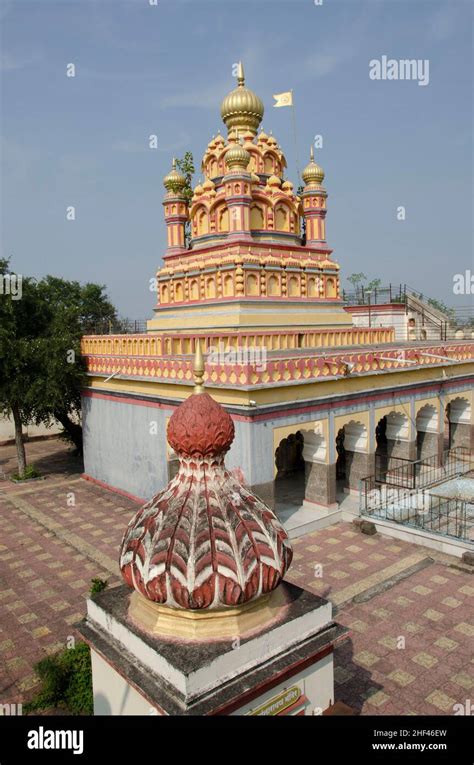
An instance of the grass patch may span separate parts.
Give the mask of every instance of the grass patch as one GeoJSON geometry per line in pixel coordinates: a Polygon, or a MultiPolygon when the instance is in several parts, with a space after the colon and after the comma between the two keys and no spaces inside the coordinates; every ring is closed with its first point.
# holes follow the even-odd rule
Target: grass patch
{"type": "Polygon", "coordinates": [[[25,474],[21,477],[19,473],[14,473],[11,477],[16,481],[23,481],[27,480],[41,477],[42,474],[37,469],[34,465],[27,465],[25,469],[25,474]]]}
{"type": "Polygon", "coordinates": [[[44,658],[35,665],[35,670],[41,680],[41,688],[33,700],[24,705],[24,710],[27,714],[51,708],[62,708],[76,715],[84,714],[93,715],[93,699],[91,662],[89,645],[80,642],[74,648],[66,649],[53,656],[44,658]]]}

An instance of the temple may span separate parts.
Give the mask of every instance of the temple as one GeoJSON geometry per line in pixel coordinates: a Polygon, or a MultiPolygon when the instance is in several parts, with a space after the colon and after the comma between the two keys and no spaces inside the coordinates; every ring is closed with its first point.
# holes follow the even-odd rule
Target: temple
{"type": "Polygon", "coordinates": [[[312,149],[298,189],[285,175],[287,163],[275,136],[260,129],[265,106],[248,87],[240,64],[235,88],[224,99],[220,110],[226,133],[212,137],[202,159],[202,177],[190,194],[175,162],[164,180],[164,212],[167,228],[167,247],[157,275],[158,302],[144,334],[83,337],[82,345],[90,383],[84,391],[83,408],[86,477],[142,501],[162,490],[180,467],[174,439],[167,445],[165,432],[174,411],[193,392],[193,357],[200,342],[206,358],[205,382],[208,393],[223,406],[235,425],[235,437],[226,459],[230,470],[240,470],[246,484],[273,509],[291,537],[356,514],[360,482],[395,461],[432,459],[441,465],[445,450],[471,450],[474,443],[472,392],[474,343],[471,339],[399,341],[392,326],[363,326],[341,299],[340,270],[325,235],[328,200],[323,169],[316,163],[312,149]]]}

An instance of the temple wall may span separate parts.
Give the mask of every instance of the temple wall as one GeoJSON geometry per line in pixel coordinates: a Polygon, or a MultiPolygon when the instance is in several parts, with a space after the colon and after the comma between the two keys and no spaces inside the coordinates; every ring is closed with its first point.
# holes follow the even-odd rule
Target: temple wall
{"type": "Polygon", "coordinates": [[[133,399],[130,404],[101,398],[83,397],[84,459],[84,471],[88,476],[140,498],[149,498],[168,483],[167,452],[167,443],[165,438],[166,418],[172,414],[160,408],[133,405],[133,399]]]}
{"type": "MultiPolygon", "coordinates": [[[[398,437],[389,441],[389,455],[415,459],[417,432],[422,432],[423,458],[442,449],[444,422],[442,414],[447,400],[459,401],[459,396],[471,400],[471,386],[461,382],[445,391],[441,386],[439,394],[406,390],[395,397],[391,391],[374,399],[373,390],[363,391],[350,401],[342,395],[336,399],[317,399],[308,402],[303,411],[283,405],[263,419],[254,419],[229,407],[234,420],[236,437],[226,459],[228,468],[242,470],[246,482],[254,487],[258,494],[271,504],[276,471],[275,451],[285,438],[301,430],[304,438],[308,500],[328,505],[334,502],[334,479],[337,456],[335,441],[338,431],[345,427],[349,490],[357,491],[359,479],[373,472],[373,456],[376,449],[375,427],[382,416],[394,411],[406,417],[406,428],[402,423],[398,437]]],[[[166,424],[174,409],[169,403],[151,396],[145,400],[132,397],[115,399],[102,391],[98,396],[85,395],[83,401],[85,459],[85,473],[92,478],[140,498],[148,498],[163,488],[175,471],[176,465],[166,441],[166,424]]],[[[470,410],[457,416],[461,419],[454,445],[462,439],[463,446],[469,444],[472,430],[470,410]]]]}

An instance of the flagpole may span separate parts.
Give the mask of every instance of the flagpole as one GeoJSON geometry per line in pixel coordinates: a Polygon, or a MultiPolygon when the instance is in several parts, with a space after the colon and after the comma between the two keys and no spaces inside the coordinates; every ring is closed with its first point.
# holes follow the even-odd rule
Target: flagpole
{"type": "Polygon", "coordinates": [[[294,141],[295,145],[295,149],[296,167],[297,171],[298,181],[300,180],[300,171],[299,166],[298,147],[297,140],[296,125],[296,121],[294,101],[293,95],[293,91],[291,88],[291,95],[292,93],[291,101],[292,107],[293,123],[294,141]]]}

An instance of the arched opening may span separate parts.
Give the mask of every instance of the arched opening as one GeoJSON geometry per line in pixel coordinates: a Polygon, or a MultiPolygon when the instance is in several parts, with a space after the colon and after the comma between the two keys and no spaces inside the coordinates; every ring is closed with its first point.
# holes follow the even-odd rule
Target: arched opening
{"type": "Polygon", "coordinates": [[[438,413],[436,407],[430,404],[425,404],[418,412],[416,419],[416,459],[418,460],[430,458],[439,453],[439,440],[438,413]]]}
{"type": "Polygon", "coordinates": [[[335,279],[331,277],[330,277],[326,279],[326,297],[330,298],[335,297],[336,297],[336,286],[335,279]]]}
{"type": "Polygon", "coordinates": [[[233,277],[230,275],[226,275],[224,279],[224,283],[223,288],[224,296],[228,297],[233,296],[234,292],[233,277]]]}
{"type": "Polygon", "coordinates": [[[213,277],[209,277],[206,281],[206,297],[209,298],[214,298],[216,295],[216,287],[215,278],[213,277]]]}
{"type": "Polygon", "coordinates": [[[274,486],[275,510],[283,522],[289,515],[300,507],[304,499],[305,493],[305,462],[303,457],[304,439],[302,431],[296,431],[281,440],[275,451],[275,465],[277,471],[274,486]]]}
{"type": "Polygon", "coordinates": [[[180,281],[175,286],[175,302],[179,302],[183,301],[184,297],[183,292],[183,287],[180,281]]]}
{"type": "Polygon", "coordinates": [[[314,277],[309,277],[307,281],[307,295],[310,297],[316,297],[318,294],[316,278],[314,277]]]}
{"type": "Polygon", "coordinates": [[[256,274],[250,274],[247,278],[246,283],[247,287],[246,288],[247,295],[253,296],[257,296],[259,294],[258,285],[258,280],[256,274]]]}
{"type": "Polygon", "coordinates": [[[467,398],[457,397],[446,405],[445,414],[445,448],[450,449],[462,446],[471,449],[472,447],[472,434],[473,428],[471,424],[471,405],[467,398]]]}
{"type": "Polygon", "coordinates": [[[218,232],[229,232],[229,210],[225,207],[220,209],[218,213],[218,232]]]}
{"type": "Polygon", "coordinates": [[[293,276],[289,278],[288,285],[288,292],[289,296],[299,296],[299,281],[297,277],[293,276]]]}
{"type": "Polygon", "coordinates": [[[250,226],[251,230],[259,230],[264,229],[264,215],[262,209],[258,205],[252,205],[250,213],[250,226]]]}
{"type": "Polygon", "coordinates": [[[267,155],[264,159],[264,172],[269,175],[273,174],[274,170],[274,162],[272,157],[267,155]]]}
{"type": "Polygon", "coordinates": [[[191,301],[192,300],[198,300],[199,298],[199,287],[198,283],[196,279],[193,279],[190,284],[189,292],[191,301]]]}
{"type": "Polygon", "coordinates": [[[198,215],[198,236],[200,236],[208,233],[209,229],[209,220],[207,210],[201,209],[198,215]]]}
{"type": "Polygon", "coordinates": [[[275,229],[279,231],[289,231],[289,218],[288,209],[284,206],[280,206],[275,209],[275,229]]]}
{"type": "Polygon", "coordinates": [[[373,473],[373,460],[371,470],[368,466],[367,453],[367,429],[362,423],[351,420],[338,430],[336,437],[336,495],[346,493],[359,490],[359,480],[373,473]]]}
{"type": "Polygon", "coordinates": [[[268,278],[267,287],[267,294],[270,296],[280,296],[280,288],[279,279],[273,275],[268,278]]]}
{"type": "Polygon", "coordinates": [[[392,467],[398,466],[400,462],[399,458],[410,460],[415,459],[414,443],[409,440],[410,433],[409,420],[408,416],[400,412],[392,411],[378,421],[375,432],[376,447],[375,456],[375,472],[377,476],[382,475],[392,467]]]}

